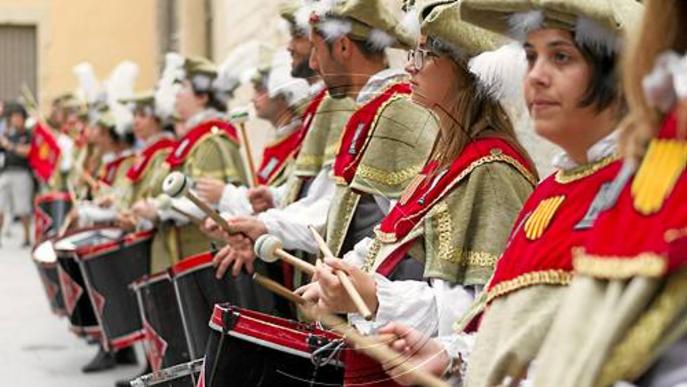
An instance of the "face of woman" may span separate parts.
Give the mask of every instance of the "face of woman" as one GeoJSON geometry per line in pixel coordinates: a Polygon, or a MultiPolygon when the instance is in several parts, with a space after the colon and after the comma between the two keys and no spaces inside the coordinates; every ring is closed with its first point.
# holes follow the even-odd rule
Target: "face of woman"
{"type": "Polygon", "coordinates": [[[197,96],[194,92],[190,81],[189,80],[182,81],[182,86],[176,97],[175,109],[181,119],[185,121],[195,114],[205,109],[205,98],[197,96]]]}
{"type": "Polygon", "coordinates": [[[154,135],[157,127],[157,122],[153,116],[147,114],[143,111],[137,110],[134,115],[133,124],[134,135],[135,135],[137,139],[144,141],[154,135]]]}
{"type": "Polygon", "coordinates": [[[587,130],[593,130],[595,120],[599,114],[594,105],[582,107],[581,102],[585,97],[593,74],[593,68],[576,45],[571,32],[557,29],[542,29],[530,33],[524,46],[528,63],[528,70],[524,83],[524,89],[527,106],[533,120],[536,132],[543,137],[567,150],[575,141],[586,147],[584,138],[588,136],[587,130]]]}
{"type": "Polygon", "coordinates": [[[427,50],[426,44],[427,40],[426,36],[421,36],[418,41],[417,48],[410,53],[405,69],[411,76],[410,80],[412,91],[411,97],[414,102],[429,109],[435,109],[437,105],[447,109],[448,105],[455,95],[459,82],[457,71],[457,64],[450,58],[443,56],[439,56],[427,50]]]}

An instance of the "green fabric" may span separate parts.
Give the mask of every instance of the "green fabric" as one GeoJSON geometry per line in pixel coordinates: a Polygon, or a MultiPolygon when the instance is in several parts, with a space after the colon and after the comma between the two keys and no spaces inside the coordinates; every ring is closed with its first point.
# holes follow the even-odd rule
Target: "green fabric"
{"type": "Polygon", "coordinates": [[[459,283],[466,286],[475,285],[485,285],[491,276],[497,259],[504,250],[514,222],[524,203],[533,190],[533,186],[525,177],[509,164],[497,162],[482,165],[474,169],[465,180],[430,211],[430,215],[424,218],[426,255],[425,277],[443,279],[452,283],[459,283]]]}

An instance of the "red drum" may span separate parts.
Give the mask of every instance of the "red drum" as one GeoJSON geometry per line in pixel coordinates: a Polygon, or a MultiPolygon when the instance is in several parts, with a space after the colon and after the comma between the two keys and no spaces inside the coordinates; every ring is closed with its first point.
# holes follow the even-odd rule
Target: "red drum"
{"type": "Polygon", "coordinates": [[[143,324],[144,340],[147,358],[153,371],[159,371],[168,367],[191,361],[185,336],[181,317],[173,285],[167,272],[165,271],[138,280],[131,285],[136,293],[139,309],[139,314],[143,324]]]}
{"type": "Polygon", "coordinates": [[[72,207],[72,201],[70,195],[65,192],[52,192],[36,196],[34,203],[35,208],[34,215],[35,232],[34,234],[36,243],[56,236],[66,217],[72,207]]]}
{"type": "Polygon", "coordinates": [[[340,351],[345,345],[341,337],[328,331],[323,330],[312,324],[306,324],[267,315],[261,313],[224,304],[216,305],[209,324],[212,329],[212,333],[208,343],[203,374],[201,381],[206,387],[233,386],[290,386],[339,385],[343,384],[343,369],[339,360],[340,351]]]}
{"type": "Polygon", "coordinates": [[[142,376],[131,382],[131,387],[148,387],[153,386],[164,387],[196,387],[202,368],[203,360],[201,359],[186,363],[181,364],[142,376]]]}
{"type": "Polygon", "coordinates": [[[117,228],[111,227],[97,229],[98,233],[115,237],[116,239],[101,243],[79,247],[75,252],[81,269],[91,302],[94,307],[95,315],[102,330],[102,345],[107,350],[115,350],[128,347],[143,339],[143,332],[135,294],[129,287],[130,283],[149,273],[151,244],[154,232],[149,231],[127,234],[117,228]]]}
{"type": "Polygon", "coordinates": [[[32,259],[37,269],[46,294],[51,311],[55,314],[61,317],[67,315],[58,276],[57,261],[57,257],[53,247],[53,242],[49,240],[41,243],[34,247],[32,254],[32,259]]]}
{"type": "Polygon", "coordinates": [[[210,332],[208,322],[216,303],[230,303],[237,306],[267,313],[274,314],[275,309],[274,295],[256,284],[248,274],[242,273],[235,278],[228,274],[220,280],[215,277],[215,269],[212,264],[213,252],[208,252],[187,258],[173,266],[170,271],[178,302],[191,359],[201,358],[205,352],[206,346],[210,332]]]}

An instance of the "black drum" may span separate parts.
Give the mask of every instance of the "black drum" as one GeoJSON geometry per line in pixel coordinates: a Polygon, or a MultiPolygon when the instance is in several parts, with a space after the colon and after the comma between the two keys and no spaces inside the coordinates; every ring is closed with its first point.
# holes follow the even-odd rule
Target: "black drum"
{"type": "Polygon", "coordinates": [[[58,316],[62,317],[67,315],[58,276],[58,270],[57,257],[53,247],[53,242],[49,240],[41,243],[34,247],[32,254],[32,259],[38,271],[51,311],[58,316]]]}
{"type": "Polygon", "coordinates": [[[206,387],[243,386],[290,386],[343,385],[343,370],[340,360],[341,351],[345,345],[341,337],[331,332],[323,330],[312,324],[301,323],[223,304],[216,306],[209,324],[212,330],[207,349],[201,383],[206,387]]]}
{"type": "Polygon", "coordinates": [[[148,231],[126,234],[116,228],[101,228],[99,232],[106,232],[113,236],[119,234],[117,239],[106,242],[77,249],[77,257],[97,319],[102,330],[102,344],[106,351],[115,350],[128,347],[143,339],[143,332],[135,294],[129,287],[130,283],[149,273],[151,244],[154,231],[148,231]]]}
{"type": "Polygon", "coordinates": [[[44,194],[37,195],[34,201],[34,224],[35,229],[34,234],[36,243],[56,236],[72,206],[72,201],[70,195],[66,192],[53,192],[44,194]]]}
{"type": "Polygon", "coordinates": [[[158,371],[176,365],[191,361],[183,328],[182,319],[179,310],[173,285],[166,271],[140,279],[132,284],[132,288],[135,290],[139,307],[139,314],[142,320],[146,355],[153,371],[158,371]]]}
{"type": "Polygon", "coordinates": [[[213,254],[209,252],[186,258],[173,266],[170,272],[175,289],[190,353],[192,360],[202,357],[205,352],[207,342],[210,331],[208,323],[215,304],[222,303],[230,303],[237,306],[267,313],[274,314],[274,298],[273,294],[254,283],[250,275],[243,273],[235,278],[228,274],[223,278],[218,280],[215,276],[215,269],[212,264],[213,254]]]}
{"type": "Polygon", "coordinates": [[[121,238],[122,230],[110,228],[94,228],[77,231],[69,235],[55,240],[54,247],[58,261],[58,276],[64,300],[65,307],[70,323],[70,327],[73,332],[80,336],[86,335],[100,338],[101,331],[79,262],[79,256],[87,254],[93,247],[103,244],[108,244],[121,238]]]}
{"type": "Polygon", "coordinates": [[[142,376],[131,382],[131,387],[149,387],[153,386],[160,387],[196,387],[197,385],[202,368],[203,360],[199,359],[189,363],[185,363],[174,366],[142,376]]]}

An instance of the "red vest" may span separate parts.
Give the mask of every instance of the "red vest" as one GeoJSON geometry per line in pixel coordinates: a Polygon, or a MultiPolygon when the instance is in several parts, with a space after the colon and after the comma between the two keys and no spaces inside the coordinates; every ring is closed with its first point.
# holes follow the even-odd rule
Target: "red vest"
{"type": "Polygon", "coordinates": [[[200,124],[191,129],[184,137],[179,140],[170,155],[167,157],[166,162],[171,168],[177,168],[183,164],[193,148],[198,143],[208,135],[217,134],[223,135],[233,142],[239,144],[236,128],[228,122],[218,119],[211,119],[200,124]]]}
{"type": "Polygon", "coordinates": [[[127,177],[130,182],[134,183],[139,181],[154,156],[160,151],[173,148],[176,144],[175,140],[168,138],[162,138],[147,147],[142,151],[138,160],[127,172],[127,177]]]}

